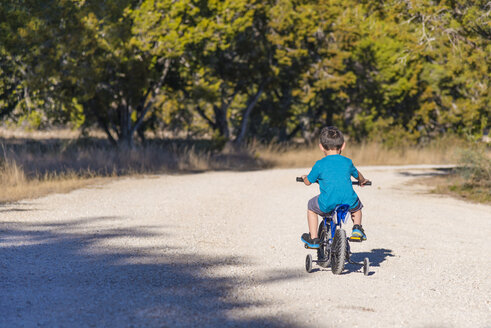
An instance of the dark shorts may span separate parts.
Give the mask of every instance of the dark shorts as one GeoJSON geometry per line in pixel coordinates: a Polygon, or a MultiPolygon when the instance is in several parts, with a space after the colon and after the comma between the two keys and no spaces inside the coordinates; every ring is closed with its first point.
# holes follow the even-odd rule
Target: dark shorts
{"type": "MultiPolygon", "coordinates": [[[[330,213],[325,213],[321,211],[319,207],[318,200],[319,195],[318,195],[309,200],[308,205],[308,209],[317,214],[321,216],[326,216],[330,213]]],[[[352,213],[362,209],[363,205],[359,199],[358,198],[353,207],[349,209],[350,213],[352,213]]]]}

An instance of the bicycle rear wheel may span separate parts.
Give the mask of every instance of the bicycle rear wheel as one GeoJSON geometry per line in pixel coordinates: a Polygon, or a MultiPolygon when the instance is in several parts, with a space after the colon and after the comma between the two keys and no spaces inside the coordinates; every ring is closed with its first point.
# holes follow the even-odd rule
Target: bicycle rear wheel
{"type": "Polygon", "coordinates": [[[332,273],[337,275],[343,271],[346,259],[347,253],[347,241],[346,234],[345,230],[341,229],[337,229],[334,236],[333,240],[331,257],[331,261],[332,273]]]}

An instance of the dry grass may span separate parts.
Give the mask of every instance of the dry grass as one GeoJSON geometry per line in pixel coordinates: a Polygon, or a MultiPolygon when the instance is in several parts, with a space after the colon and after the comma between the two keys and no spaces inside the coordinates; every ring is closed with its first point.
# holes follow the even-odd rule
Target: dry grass
{"type": "Polygon", "coordinates": [[[457,175],[451,175],[444,180],[436,181],[437,185],[433,191],[434,193],[451,195],[455,197],[479,203],[491,204],[491,191],[489,186],[469,184],[468,181],[457,175]]]}
{"type": "Polygon", "coordinates": [[[427,185],[433,188],[432,192],[434,193],[451,195],[458,198],[481,203],[491,204],[491,149],[484,144],[475,143],[464,149],[459,150],[458,166],[451,170],[445,175],[416,180],[415,183],[427,185]]]}
{"type": "MultiPolygon", "coordinates": [[[[417,164],[443,164],[452,163],[456,161],[455,146],[461,141],[438,141],[424,147],[408,147],[401,149],[390,149],[378,143],[371,143],[358,145],[348,144],[343,154],[352,159],[356,166],[367,165],[394,165],[417,164]]],[[[258,157],[274,167],[310,167],[323,156],[317,145],[307,146],[298,146],[286,147],[272,145],[265,147],[258,147],[256,154],[258,157]]]]}
{"type": "Polygon", "coordinates": [[[480,185],[475,185],[469,184],[467,180],[460,176],[454,171],[446,175],[422,178],[412,181],[412,184],[419,184],[428,186],[431,188],[430,192],[436,194],[442,194],[451,196],[456,198],[478,203],[491,204],[491,190],[489,186],[480,185]]]}
{"type": "Polygon", "coordinates": [[[75,139],[49,137],[35,139],[15,137],[0,138],[0,203],[11,202],[21,199],[38,197],[51,193],[62,193],[86,186],[96,181],[100,182],[102,178],[110,178],[124,175],[153,174],[176,172],[195,172],[211,170],[247,170],[265,167],[260,160],[256,159],[247,151],[236,153],[223,154],[213,149],[213,145],[209,141],[205,142],[195,141],[191,142],[175,140],[171,141],[158,141],[151,142],[147,145],[128,150],[122,150],[114,148],[108,145],[106,140],[97,138],[75,139]]]}
{"type": "Polygon", "coordinates": [[[20,167],[26,176],[31,177],[49,175],[53,173],[58,174],[74,174],[85,177],[102,176],[112,176],[176,172],[188,172],[231,169],[236,170],[246,170],[260,167],[258,160],[253,158],[248,152],[228,154],[223,154],[209,150],[198,149],[194,146],[179,146],[153,145],[126,150],[122,150],[106,146],[99,147],[71,145],[67,147],[57,145],[48,147],[42,146],[29,149],[25,148],[19,149],[11,148],[4,152],[4,158],[20,167]]]}
{"type": "Polygon", "coordinates": [[[87,186],[100,181],[99,179],[87,179],[59,177],[58,179],[40,180],[35,179],[23,184],[17,184],[13,186],[4,186],[0,192],[0,204],[13,202],[25,199],[29,199],[41,197],[53,193],[64,193],[87,186]]]}
{"type": "MultiPolygon", "coordinates": [[[[151,139],[145,146],[140,146],[130,150],[119,150],[111,147],[105,139],[98,135],[88,138],[75,135],[73,131],[24,132],[0,130],[0,203],[14,201],[25,198],[32,198],[55,192],[65,192],[88,185],[101,178],[125,175],[152,174],[217,170],[248,170],[268,168],[310,167],[323,156],[316,146],[304,146],[296,144],[284,145],[251,145],[243,152],[222,152],[212,140],[151,139]]],[[[388,149],[377,143],[358,145],[349,144],[343,154],[353,159],[355,165],[387,165],[429,163],[439,164],[455,162],[455,147],[459,142],[452,140],[442,140],[421,148],[388,149]]]]}
{"type": "Polygon", "coordinates": [[[102,182],[101,178],[81,177],[74,174],[55,175],[32,178],[27,178],[21,167],[10,161],[6,161],[0,168],[0,184],[2,187],[0,190],[0,203],[13,202],[24,199],[36,198],[51,193],[65,193],[91,184],[97,182],[102,182]]]}

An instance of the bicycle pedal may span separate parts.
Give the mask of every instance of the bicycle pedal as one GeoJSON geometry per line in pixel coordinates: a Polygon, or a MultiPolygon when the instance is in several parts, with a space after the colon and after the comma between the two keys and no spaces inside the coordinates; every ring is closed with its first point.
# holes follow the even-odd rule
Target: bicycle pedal
{"type": "Polygon", "coordinates": [[[363,241],[362,237],[349,237],[348,240],[354,242],[361,242],[363,241]]]}

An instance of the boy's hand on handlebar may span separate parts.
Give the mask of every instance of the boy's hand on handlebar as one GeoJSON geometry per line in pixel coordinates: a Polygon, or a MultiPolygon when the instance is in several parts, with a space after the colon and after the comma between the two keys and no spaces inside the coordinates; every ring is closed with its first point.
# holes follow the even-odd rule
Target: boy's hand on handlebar
{"type": "Polygon", "coordinates": [[[371,185],[371,181],[367,179],[361,179],[363,180],[359,180],[359,186],[362,187],[365,185],[371,185]]]}
{"type": "Polygon", "coordinates": [[[301,177],[297,177],[296,180],[298,182],[302,182],[306,185],[308,186],[312,184],[308,181],[307,176],[308,175],[302,175],[301,177]]]}

